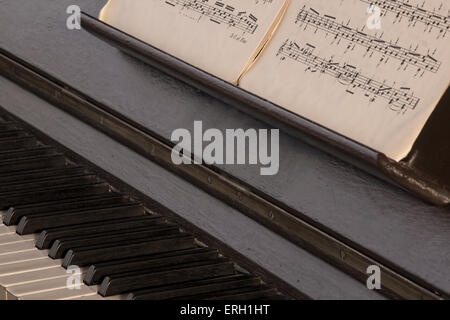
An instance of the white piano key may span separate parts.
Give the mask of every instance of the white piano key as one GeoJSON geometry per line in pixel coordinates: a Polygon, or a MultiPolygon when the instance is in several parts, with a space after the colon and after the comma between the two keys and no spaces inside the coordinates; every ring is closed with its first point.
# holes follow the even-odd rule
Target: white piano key
{"type": "Polygon", "coordinates": [[[18,242],[13,242],[2,244],[0,244],[0,256],[1,256],[8,253],[14,252],[21,252],[32,249],[35,250],[35,245],[34,240],[30,240],[26,241],[18,242]]]}
{"type": "Polygon", "coordinates": [[[86,297],[95,297],[95,300],[103,300],[102,297],[88,287],[83,287],[82,289],[78,290],[61,289],[43,293],[40,293],[18,297],[19,300],[69,300],[77,298],[81,300],[87,300],[86,297]]]}
{"type": "Polygon", "coordinates": [[[48,251],[46,250],[40,251],[35,248],[31,249],[25,250],[24,251],[14,252],[10,252],[2,254],[0,254],[0,266],[14,263],[27,261],[31,260],[42,259],[46,259],[51,260],[48,256],[48,251]]]}
{"type": "Polygon", "coordinates": [[[1,236],[0,237],[0,246],[6,244],[10,243],[25,242],[34,242],[35,240],[35,235],[29,235],[21,236],[15,233],[11,233],[13,234],[5,234],[1,236]]]}
{"type": "MultiPolygon", "coordinates": [[[[67,284],[68,277],[74,275],[61,267],[61,260],[53,260],[48,257],[48,250],[39,250],[35,248],[22,252],[11,252],[8,254],[0,255],[0,299],[15,300],[44,300],[67,299],[86,299],[103,300],[104,298],[97,294],[97,286],[91,287],[86,286],[82,281],[86,268],[81,268],[80,284],[80,288],[70,289],[67,284]]],[[[21,249],[16,246],[15,249],[21,249]]]]}
{"type": "Polygon", "coordinates": [[[54,279],[54,278],[63,277],[67,276],[65,269],[57,265],[49,268],[28,271],[26,272],[16,273],[0,276],[0,285],[7,288],[11,286],[30,283],[38,281],[54,279]]]}
{"type": "MultiPolygon", "coordinates": [[[[68,286],[67,281],[70,274],[62,274],[60,277],[52,279],[46,280],[41,280],[25,284],[11,285],[13,286],[6,287],[7,291],[11,294],[19,298],[26,295],[37,294],[41,293],[43,294],[51,291],[63,289],[71,290],[66,286],[68,286]]],[[[82,285],[81,288],[87,287],[88,286],[82,285]]],[[[79,289],[73,289],[78,290],[79,289]]]]}
{"type": "Polygon", "coordinates": [[[67,277],[62,278],[44,281],[27,286],[20,286],[7,288],[8,293],[21,300],[55,300],[77,298],[85,296],[91,296],[98,295],[96,291],[97,287],[89,287],[84,284],[81,284],[79,289],[71,289],[67,287],[67,277]]]}
{"type": "Polygon", "coordinates": [[[11,226],[9,227],[4,225],[0,225],[0,236],[2,236],[8,234],[15,234],[16,230],[17,229],[13,226],[11,226]]]}
{"type": "Polygon", "coordinates": [[[60,267],[62,263],[58,260],[53,260],[46,257],[41,257],[43,258],[29,260],[2,265],[0,265],[0,276],[6,276],[16,274],[21,274],[27,272],[46,269],[51,268],[60,267]]]}

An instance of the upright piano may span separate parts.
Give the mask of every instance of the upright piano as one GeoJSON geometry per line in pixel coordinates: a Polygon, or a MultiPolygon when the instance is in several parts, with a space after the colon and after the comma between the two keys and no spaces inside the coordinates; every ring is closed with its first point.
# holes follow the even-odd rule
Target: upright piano
{"type": "Polygon", "coordinates": [[[450,263],[450,216],[449,207],[432,204],[346,161],[312,145],[307,138],[285,130],[280,131],[280,167],[277,176],[260,176],[258,167],[250,165],[176,166],[170,161],[172,132],[178,128],[192,129],[195,120],[202,120],[204,128],[248,128],[271,129],[271,123],[247,113],[146,63],[103,41],[86,30],[68,30],[65,23],[67,6],[77,4],[83,9],[85,21],[93,23],[106,0],[70,0],[50,1],[4,0],[0,12],[0,212],[0,299],[319,299],[446,299],[450,297],[450,278],[447,274],[450,263]],[[379,267],[381,275],[381,289],[368,287],[371,266],[379,267]],[[73,279],[75,288],[68,286],[73,279]]]}

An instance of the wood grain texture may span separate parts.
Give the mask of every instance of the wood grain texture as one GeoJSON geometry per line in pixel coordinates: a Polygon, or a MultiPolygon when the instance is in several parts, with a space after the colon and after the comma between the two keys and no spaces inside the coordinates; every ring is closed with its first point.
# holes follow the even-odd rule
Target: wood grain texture
{"type": "MultiPolygon", "coordinates": [[[[223,170],[258,189],[327,231],[389,265],[397,267],[416,278],[430,284],[443,291],[450,292],[450,278],[446,275],[450,262],[450,217],[448,209],[430,206],[402,191],[303,143],[285,134],[280,134],[280,173],[272,177],[259,176],[259,166],[222,166],[223,170]]],[[[82,31],[68,31],[65,27],[65,9],[68,4],[77,3],[87,12],[93,14],[103,5],[103,0],[86,0],[72,1],[62,0],[57,3],[47,0],[31,2],[24,0],[6,0],[2,5],[5,9],[0,14],[0,32],[6,36],[0,36],[0,45],[39,67],[168,139],[175,128],[191,128],[194,120],[202,120],[205,128],[266,128],[266,125],[207,95],[177,81],[135,60],[82,31]],[[31,21],[30,14],[25,7],[34,13],[31,21]]],[[[220,233],[226,220],[211,227],[220,233]]],[[[183,196],[188,196],[188,190],[178,190],[183,196]]],[[[202,226],[205,222],[200,218],[198,223],[202,226]]],[[[129,169],[123,168],[125,176],[129,169]]],[[[168,200],[167,195],[160,195],[168,200]]]]}

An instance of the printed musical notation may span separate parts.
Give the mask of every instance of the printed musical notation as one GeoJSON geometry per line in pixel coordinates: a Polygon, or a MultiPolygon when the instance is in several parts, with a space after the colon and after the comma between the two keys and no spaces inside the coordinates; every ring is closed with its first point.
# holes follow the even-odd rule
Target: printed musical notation
{"type": "Polygon", "coordinates": [[[350,41],[352,44],[361,46],[367,49],[368,52],[371,51],[380,53],[384,56],[392,58],[401,61],[401,66],[412,65],[418,68],[418,72],[425,70],[435,73],[439,70],[442,63],[428,54],[424,55],[381,39],[358,30],[337,22],[335,17],[328,15],[322,15],[311,7],[308,11],[304,6],[299,12],[297,17],[295,23],[301,25],[308,25],[333,35],[335,39],[342,39],[350,41]]]}
{"type": "Polygon", "coordinates": [[[358,89],[364,92],[365,96],[369,98],[372,103],[378,97],[387,100],[390,109],[399,112],[404,113],[408,110],[414,110],[418,104],[420,100],[411,93],[409,88],[394,88],[364,75],[357,71],[356,67],[349,64],[341,64],[331,59],[327,60],[318,56],[313,54],[315,48],[312,44],[307,44],[302,47],[294,41],[287,39],[278,50],[277,56],[281,56],[281,60],[289,59],[303,64],[307,66],[307,71],[314,72],[320,72],[336,78],[340,83],[347,86],[346,91],[350,94],[354,94],[353,90],[358,89]]]}
{"type": "Polygon", "coordinates": [[[391,12],[395,14],[397,18],[406,17],[411,24],[421,23],[431,30],[436,28],[444,37],[450,30],[450,17],[442,15],[432,11],[426,10],[420,7],[413,6],[407,2],[400,0],[359,0],[370,5],[375,5],[377,6],[386,12],[391,12]]]}
{"type": "Polygon", "coordinates": [[[257,18],[253,14],[242,11],[238,11],[237,9],[217,0],[212,6],[208,0],[165,0],[165,3],[174,7],[178,6],[184,9],[198,13],[202,16],[209,18],[210,21],[217,24],[224,24],[250,34],[254,34],[258,27],[257,18]]]}

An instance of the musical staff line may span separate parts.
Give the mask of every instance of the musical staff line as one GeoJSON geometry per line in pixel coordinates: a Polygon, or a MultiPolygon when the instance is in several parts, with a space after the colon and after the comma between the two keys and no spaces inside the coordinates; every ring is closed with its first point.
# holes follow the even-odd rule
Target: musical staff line
{"type": "Polygon", "coordinates": [[[257,18],[253,15],[244,11],[240,12],[233,7],[217,0],[212,6],[208,0],[165,0],[165,3],[174,7],[178,6],[184,9],[198,13],[210,19],[210,21],[219,24],[225,24],[229,26],[251,34],[254,34],[258,26],[257,18]]]}
{"type": "Polygon", "coordinates": [[[328,15],[321,16],[317,11],[313,9],[307,10],[303,8],[298,13],[295,24],[304,23],[334,35],[335,39],[339,38],[347,40],[357,45],[364,47],[369,51],[374,51],[395,59],[400,61],[402,65],[408,64],[418,67],[420,72],[423,69],[435,73],[439,70],[441,63],[429,55],[420,54],[416,52],[385,41],[352,28],[341,23],[336,22],[335,17],[328,15]]]}
{"type": "Polygon", "coordinates": [[[379,7],[383,10],[391,12],[395,14],[397,18],[402,16],[407,18],[412,23],[420,22],[424,24],[431,29],[435,28],[445,35],[450,29],[450,18],[425,9],[413,6],[408,3],[401,0],[359,0],[370,5],[375,5],[379,7]]]}
{"type": "Polygon", "coordinates": [[[408,88],[403,87],[399,89],[389,86],[384,83],[375,80],[359,73],[355,67],[349,64],[341,64],[332,60],[327,60],[313,54],[315,47],[309,43],[302,47],[294,41],[287,39],[278,50],[277,56],[281,56],[281,60],[289,59],[303,64],[307,66],[307,70],[313,72],[321,72],[337,79],[342,84],[347,86],[347,93],[354,94],[353,90],[358,89],[364,92],[366,97],[370,98],[371,103],[378,97],[387,100],[391,110],[404,113],[408,110],[414,110],[417,106],[420,100],[411,93],[408,88]]]}

